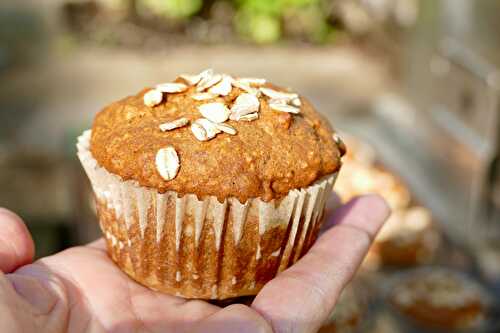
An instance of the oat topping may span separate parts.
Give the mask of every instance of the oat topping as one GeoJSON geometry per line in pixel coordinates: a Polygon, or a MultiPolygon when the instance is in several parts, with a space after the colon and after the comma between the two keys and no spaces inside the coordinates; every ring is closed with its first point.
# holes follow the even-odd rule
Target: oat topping
{"type": "Polygon", "coordinates": [[[217,124],[213,122],[208,119],[203,118],[199,118],[194,122],[201,126],[202,126],[206,133],[207,137],[207,139],[211,139],[221,132],[221,131],[217,126],[217,124]]]}
{"type": "Polygon", "coordinates": [[[299,114],[300,110],[301,102],[298,94],[279,91],[272,89],[264,87],[259,87],[260,91],[266,96],[269,97],[268,104],[270,108],[276,111],[290,113],[295,114],[299,114]]]}
{"type": "Polygon", "coordinates": [[[192,95],[191,96],[192,99],[199,101],[201,101],[213,99],[217,97],[217,95],[207,92],[205,93],[196,93],[192,95]]]}
{"type": "Polygon", "coordinates": [[[254,85],[259,86],[263,85],[266,83],[266,79],[260,78],[240,78],[239,77],[238,82],[250,85],[254,85]]]}
{"type": "Polygon", "coordinates": [[[294,106],[299,107],[302,105],[301,101],[299,97],[295,97],[297,98],[293,98],[290,102],[290,104],[294,106]]]}
{"type": "Polygon", "coordinates": [[[207,133],[205,129],[198,123],[196,122],[191,125],[191,130],[196,139],[200,141],[207,141],[208,139],[207,133]]]}
{"type": "Polygon", "coordinates": [[[209,68],[205,70],[204,70],[198,74],[200,78],[200,80],[206,78],[210,77],[214,75],[214,73],[213,69],[209,68]]]}
{"type": "Polygon", "coordinates": [[[236,131],[231,126],[223,124],[218,124],[204,118],[200,118],[195,121],[191,126],[191,130],[196,139],[200,141],[207,141],[213,138],[218,134],[223,132],[230,133],[232,129],[236,135],[236,131]]]}
{"type": "Polygon", "coordinates": [[[229,95],[232,89],[232,83],[233,79],[231,76],[227,75],[222,75],[222,80],[221,78],[220,82],[213,86],[208,90],[208,92],[216,95],[225,96],[229,95]]]}
{"type": "Polygon", "coordinates": [[[300,108],[290,105],[281,103],[270,103],[269,106],[272,109],[276,111],[291,113],[296,114],[300,113],[300,108]]]}
{"type": "Polygon", "coordinates": [[[213,122],[218,123],[222,123],[229,119],[230,114],[230,110],[229,110],[224,103],[206,103],[208,104],[203,104],[198,107],[199,112],[206,118],[213,122]]]}
{"type": "Polygon", "coordinates": [[[156,90],[160,91],[164,93],[179,93],[184,91],[188,89],[188,88],[185,84],[179,83],[163,83],[156,86],[156,90]]]}
{"type": "Polygon", "coordinates": [[[189,120],[188,119],[183,117],[184,118],[179,118],[169,122],[164,123],[159,126],[160,130],[166,132],[164,131],[169,131],[175,129],[186,126],[189,122],[189,120]]]}
{"type": "Polygon", "coordinates": [[[161,103],[163,99],[163,93],[155,89],[153,89],[149,91],[144,95],[144,103],[146,106],[153,107],[161,103]]]}
{"type": "Polygon", "coordinates": [[[294,93],[289,93],[285,92],[277,91],[276,90],[264,87],[261,87],[260,90],[263,94],[272,99],[289,101],[293,99],[298,98],[298,94],[294,93]]]}
{"type": "Polygon", "coordinates": [[[248,83],[242,82],[238,79],[234,80],[233,79],[232,85],[237,88],[238,88],[246,92],[254,95],[258,97],[260,94],[260,90],[256,88],[251,87],[248,83]]]}
{"type": "Polygon", "coordinates": [[[230,120],[239,120],[243,116],[251,113],[258,112],[260,105],[259,99],[255,95],[248,93],[244,93],[239,95],[235,101],[231,109],[231,113],[230,120]]]}
{"type": "MultiPolygon", "coordinates": [[[[144,95],[144,104],[150,107],[160,104],[164,99],[164,94],[174,94],[186,92],[189,88],[190,97],[194,100],[202,102],[212,100],[216,98],[226,100],[222,102],[209,102],[196,106],[202,117],[192,122],[190,128],[193,135],[198,141],[207,141],[214,138],[220,133],[226,133],[230,135],[237,135],[237,130],[225,122],[229,120],[250,122],[258,119],[260,111],[260,98],[266,99],[268,105],[272,110],[292,114],[300,114],[301,102],[298,94],[276,90],[263,86],[267,83],[266,79],[249,77],[243,78],[234,78],[229,75],[216,73],[211,69],[207,69],[198,74],[182,74],[177,77],[185,82],[170,82],[159,84],[144,95]],[[233,87],[240,89],[236,95],[234,100],[225,98],[233,92],[233,87]],[[195,88],[191,91],[190,86],[195,88]]],[[[179,160],[174,147],[168,147],[158,151],[156,158],[156,163],[158,171],[164,180],[171,180],[175,177],[179,168],[179,160]]],[[[188,125],[190,121],[185,116],[159,125],[159,129],[164,132],[171,131],[188,125]]]]}
{"type": "Polygon", "coordinates": [[[216,127],[221,131],[228,134],[232,135],[236,135],[237,133],[236,129],[235,129],[229,125],[225,124],[216,124],[216,127]]]}
{"type": "Polygon", "coordinates": [[[187,83],[192,86],[197,84],[201,79],[201,75],[199,74],[195,75],[183,74],[178,77],[182,79],[187,83]]]}
{"type": "Polygon", "coordinates": [[[200,92],[204,91],[209,88],[215,85],[220,81],[222,80],[222,75],[220,74],[214,74],[212,75],[207,75],[200,80],[197,85],[197,91],[200,92]]]}
{"type": "Polygon", "coordinates": [[[238,121],[251,121],[255,120],[259,118],[259,114],[256,112],[254,113],[252,113],[239,117],[238,121]]]}
{"type": "Polygon", "coordinates": [[[178,172],[180,164],[178,156],[176,151],[174,147],[170,146],[158,150],[155,161],[157,170],[162,178],[166,180],[171,180],[175,178],[178,172]]]}

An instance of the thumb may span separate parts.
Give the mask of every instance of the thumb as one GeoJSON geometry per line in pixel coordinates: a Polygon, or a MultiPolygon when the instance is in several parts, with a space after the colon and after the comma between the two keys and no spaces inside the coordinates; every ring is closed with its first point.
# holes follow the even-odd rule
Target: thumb
{"type": "Polygon", "coordinates": [[[12,212],[3,208],[0,208],[0,272],[9,273],[14,271],[21,266],[31,263],[33,261],[34,251],[34,243],[28,230],[21,218],[12,212]]]}

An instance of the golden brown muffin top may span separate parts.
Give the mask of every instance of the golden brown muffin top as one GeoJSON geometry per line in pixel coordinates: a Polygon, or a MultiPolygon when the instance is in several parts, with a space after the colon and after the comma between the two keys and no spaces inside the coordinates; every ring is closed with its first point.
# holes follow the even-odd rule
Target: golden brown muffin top
{"type": "Polygon", "coordinates": [[[92,127],[91,152],[98,163],[110,172],[119,176],[124,180],[133,180],[146,187],[156,188],[161,193],[171,190],[183,194],[191,193],[203,197],[209,195],[215,196],[222,200],[229,197],[237,197],[242,203],[249,198],[259,197],[266,201],[285,196],[289,191],[310,185],[321,177],[338,171],[345,148],[324,117],[317,113],[307,100],[259,79],[234,79],[227,75],[220,75],[208,70],[196,75],[178,77],[173,84],[159,85],[155,88],[147,88],[137,94],[112,103],[97,114],[92,127]],[[212,120],[198,120],[206,116],[212,120]]]}

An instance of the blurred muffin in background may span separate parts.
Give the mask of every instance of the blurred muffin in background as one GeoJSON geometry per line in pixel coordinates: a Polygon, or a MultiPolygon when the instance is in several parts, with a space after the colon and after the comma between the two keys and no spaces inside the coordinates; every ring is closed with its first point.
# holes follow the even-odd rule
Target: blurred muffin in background
{"type": "Polygon", "coordinates": [[[395,211],[390,217],[382,229],[370,251],[380,258],[379,262],[383,265],[398,266],[408,266],[428,263],[433,260],[441,242],[441,235],[433,222],[429,210],[423,207],[415,206],[407,209],[395,211]]]}
{"type": "Polygon", "coordinates": [[[410,203],[411,197],[408,189],[401,179],[377,164],[377,157],[374,149],[370,146],[357,139],[347,135],[341,135],[349,148],[346,154],[343,158],[343,163],[344,167],[336,182],[336,191],[342,200],[346,201],[358,195],[369,193],[378,193],[386,200],[391,208],[395,210],[406,208],[410,203]]]}
{"type": "Polygon", "coordinates": [[[405,275],[394,283],[391,289],[389,299],[390,304],[405,318],[406,323],[408,318],[414,323],[423,327],[443,330],[447,332],[454,330],[461,330],[478,328],[484,324],[490,301],[483,287],[476,282],[455,271],[437,267],[432,269],[419,269],[405,275]]]}
{"type": "Polygon", "coordinates": [[[360,140],[348,135],[342,135],[349,149],[343,160],[344,169],[339,176],[336,185],[336,191],[344,202],[356,196],[369,193],[376,193],[382,196],[389,204],[393,212],[377,237],[373,246],[364,262],[363,267],[368,270],[377,270],[381,265],[398,266],[412,266],[431,262],[434,258],[441,243],[441,233],[433,221],[430,211],[424,207],[414,205],[408,188],[402,180],[379,164],[375,150],[369,145],[364,143],[360,140]]]}
{"type": "Polygon", "coordinates": [[[366,301],[361,298],[355,291],[352,285],[348,285],[343,291],[336,305],[329,318],[320,329],[317,333],[341,333],[356,332],[360,331],[361,326],[367,311],[366,301]]]}

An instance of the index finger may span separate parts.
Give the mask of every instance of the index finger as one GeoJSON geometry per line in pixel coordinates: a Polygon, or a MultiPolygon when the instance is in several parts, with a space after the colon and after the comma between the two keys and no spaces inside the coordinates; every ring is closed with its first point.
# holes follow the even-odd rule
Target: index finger
{"type": "Polygon", "coordinates": [[[336,211],[333,217],[334,227],[323,234],[305,256],[294,265],[280,274],[274,279],[265,285],[251,306],[270,322],[277,333],[294,332],[316,332],[331,312],[341,291],[353,276],[367,252],[376,234],[390,213],[388,206],[383,199],[375,195],[368,195],[353,200],[336,211]]]}

